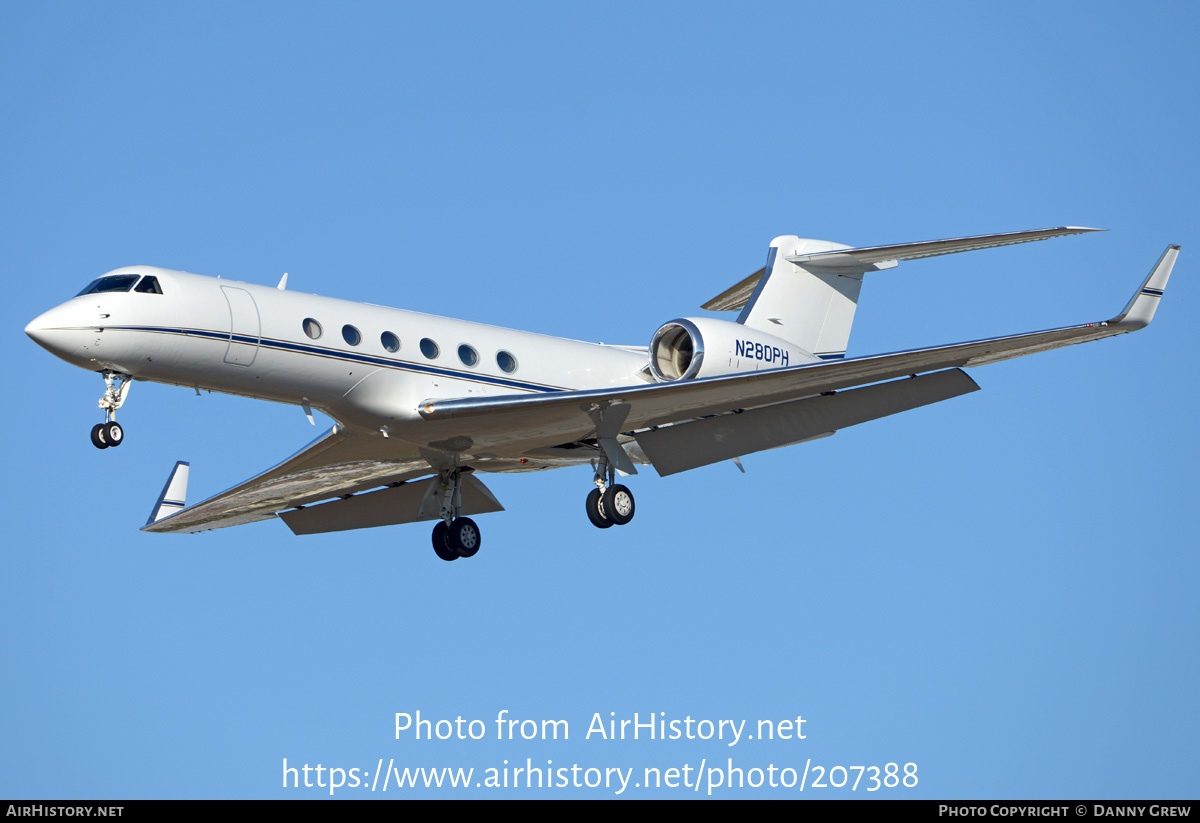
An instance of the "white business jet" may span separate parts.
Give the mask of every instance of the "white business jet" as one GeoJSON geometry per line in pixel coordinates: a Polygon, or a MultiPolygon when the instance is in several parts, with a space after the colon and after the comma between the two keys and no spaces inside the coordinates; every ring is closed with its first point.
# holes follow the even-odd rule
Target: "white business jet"
{"type": "Polygon", "coordinates": [[[310,420],[316,408],[337,421],[332,429],[274,468],[189,508],[185,503],[189,463],[177,462],[143,530],[153,532],[197,532],[278,517],[300,535],[435,519],[433,550],[445,561],[474,555],[482,545],[479,528],[467,515],[503,510],[475,472],[521,472],[591,464],[594,487],[586,497],[586,516],[599,528],[628,524],[634,515],[634,495],[615,479],[648,463],[664,476],[757,452],[831,435],[843,428],[978,390],[962,369],[1141,329],[1152,320],[1180,248],[1169,245],[1122,312],[1111,320],[965,343],[848,359],[844,356],[864,275],[908,260],[1089,232],[1095,229],[1066,227],[924,242],[859,248],[787,235],[772,240],[765,266],[702,306],[708,311],[740,311],[735,320],[695,317],[670,320],[653,333],[648,347],[593,344],[286,290],[286,278],[274,288],[146,266],[119,268],[93,281],[74,298],[40,315],[25,328],[30,338],[63,360],[103,376],[106,388],[91,438],[99,449],[120,446],[125,434],[115,418],[135,380],[152,381],[300,405],[310,420]]]}

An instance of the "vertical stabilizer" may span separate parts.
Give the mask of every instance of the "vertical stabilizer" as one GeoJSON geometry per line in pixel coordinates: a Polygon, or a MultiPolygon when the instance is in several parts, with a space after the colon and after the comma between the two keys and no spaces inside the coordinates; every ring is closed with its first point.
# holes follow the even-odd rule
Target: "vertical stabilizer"
{"type": "Polygon", "coordinates": [[[856,267],[824,267],[808,263],[792,263],[786,258],[852,247],[827,241],[804,239],[790,235],[777,237],[771,242],[766,266],[755,290],[736,321],[791,342],[823,359],[836,359],[844,356],[856,309],[864,272],[877,267],[871,265],[856,267]]]}

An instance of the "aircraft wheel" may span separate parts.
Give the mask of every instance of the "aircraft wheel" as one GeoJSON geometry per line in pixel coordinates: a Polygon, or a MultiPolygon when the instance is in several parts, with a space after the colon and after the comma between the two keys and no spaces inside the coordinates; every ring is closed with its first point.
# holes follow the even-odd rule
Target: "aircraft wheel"
{"type": "Polygon", "coordinates": [[[458,559],[459,555],[448,547],[446,539],[447,533],[447,524],[443,521],[439,521],[434,527],[432,535],[432,542],[435,552],[439,558],[445,561],[452,561],[458,559]]]}
{"type": "Polygon", "coordinates": [[[116,421],[103,424],[103,436],[108,446],[115,447],[120,445],[123,439],[123,431],[120,425],[116,421]]]}
{"type": "Polygon", "coordinates": [[[459,517],[452,521],[447,532],[446,543],[449,549],[455,552],[462,557],[471,557],[475,555],[481,546],[481,534],[479,528],[469,517],[459,517]]]}
{"type": "Polygon", "coordinates": [[[587,495],[586,502],[586,507],[587,515],[592,524],[598,528],[604,529],[609,528],[615,523],[607,518],[602,499],[600,490],[598,488],[593,490],[587,495]]]}
{"type": "Polygon", "coordinates": [[[105,441],[104,434],[105,424],[101,423],[92,427],[91,432],[91,441],[96,448],[101,449],[107,448],[109,444],[105,441]]]}
{"type": "Polygon", "coordinates": [[[604,495],[603,502],[603,508],[606,515],[617,525],[625,525],[633,519],[635,512],[635,505],[632,493],[626,486],[615,484],[608,488],[604,495]]]}

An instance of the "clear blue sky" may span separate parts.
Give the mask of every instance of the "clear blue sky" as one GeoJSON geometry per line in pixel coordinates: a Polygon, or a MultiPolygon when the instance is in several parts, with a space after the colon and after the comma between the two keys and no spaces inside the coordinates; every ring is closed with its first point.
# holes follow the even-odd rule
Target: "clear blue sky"
{"type": "MultiPolygon", "coordinates": [[[[620,4],[28,4],[8,4],[0,37],[0,221],[8,290],[2,312],[8,400],[0,606],[0,797],[324,797],[322,790],[282,790],[282,762],[376,771],[379,759],[406,766],[503,766],[665,768],[733,761],[740,768],[918,764],[919,786],[880,794],[913,797],[1196,797],[1198,749],[1197,440],[1197,53],[1196,4],[620,4]],[[599,532],[584,517],[587,468],[489,481],[508,511],[479,518],[485,547],[471,562],[438,562],[423,524],[298,539],[277,521],[187,537],[138,532],[175,459],[191,460],[193,500],[221,490],[290,454],[314,435],[299,409],[139,383],[121,414],[128,442],[102,453],[88,443],[102,380],[54,359],[23,336],[23,325],[103,271],[139,262],[272,285],[287,270],[291,288],[593,340],[637,344],[761,265],[770,238],[787,233],[864,245],[1071,224],[1104,227],[1108,233],[914,263],[868,278],[850,346],[853,356],[1111,317],[1169,242],[1184,247],[1155,324],[1142,333],[972,370],[983,391],[796,447],[663,479],[648,470],[632,480],[639,513],[631,526],[599,532]],[[740,721],[805,717],[804,741],[584,741],[594,713],[740,721]],[[423,717],[488,721],[487,741],[394,740],[394,713],[420,710],[423,717]],[[501,709],[520,719],[567,719],[570,741],[495,741],[493,720],[501,709]]],[[[534,796],[611,796],[602,788],[543,791],[534,796]]],[[[687,796],[688,789],[630,790],[627,795],[687,796]]]]}

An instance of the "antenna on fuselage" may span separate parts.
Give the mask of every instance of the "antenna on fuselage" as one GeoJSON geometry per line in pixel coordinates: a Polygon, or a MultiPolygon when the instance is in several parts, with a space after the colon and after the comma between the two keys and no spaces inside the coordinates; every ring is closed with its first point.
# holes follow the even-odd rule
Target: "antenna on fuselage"
{"type": "Polygon", "coordinates": [[[288,277],[288,273],[285,272],[282,277],[277,286],[277,289],[282,290],[286,290],[286,288],[288,277]]]}

